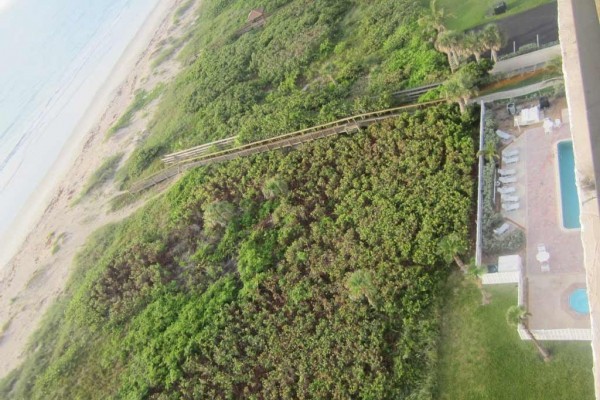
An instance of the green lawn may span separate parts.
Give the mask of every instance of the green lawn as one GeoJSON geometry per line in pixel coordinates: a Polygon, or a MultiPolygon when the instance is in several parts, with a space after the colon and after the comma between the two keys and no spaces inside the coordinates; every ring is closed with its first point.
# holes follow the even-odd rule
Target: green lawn
{"type": "Polygon", "coordinates": [[[506,285],[485,289],[492,294],[491,304],[480,307],[481,295],[473,284],[466,284],[455,277],[450,282],[446,303],[443,310],[444,317],[440,345],[437,399],[491,399],[495,400],[532,399],[594,399],[591,346],[585,342],[545,342],[552,352],[553,360],[546,365],[541,359],[532,344],[519,339],[515,329],[508,326],[505,320],[505,312],[511,305],[516,304],[516,286],[506,285]]]}
{"type": "Polygon", "coordinates": [[[501,0],[437,0],[438,8],[444,9],[448,16],[446,22],[448,29],[457,30],[465,30],[484,23],[489,22],[528,10],[537,6],[554,1],[552,0],[505,0],[508,6],[507,12],[497,17],[487,16],[493,5],[501,0]]]}

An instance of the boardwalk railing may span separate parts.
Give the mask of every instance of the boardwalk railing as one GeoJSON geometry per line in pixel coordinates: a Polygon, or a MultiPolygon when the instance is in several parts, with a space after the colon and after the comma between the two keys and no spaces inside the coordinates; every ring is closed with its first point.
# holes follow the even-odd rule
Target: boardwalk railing
{"type": "Polygon", "coordinates": [[[237,136],[227,138],[208,143],[197,146],[184,150],[166,155],[161,158],[161,161],[166,164],[172,164],[195,157],[207,154],[215,148],[221,149],[221,148],[235,143],[237,136]]]}
{"type": "Polygon", "coordinates": [[[428,92],[440,86],[443,83],[435,83],[415,88],[402,90],[402,91],[393,92],[392,95],[394,97],[401,100],[402,102],[411,103],[418,101],[419,97],[428,92]]]}
{"type": "Polygon", "coordinates": [[[230,160],[235,158],[286,147],[291,147],[317,139],[341,133],[351,133],[380,121],[398,116],[405,112],[413,111],[443,102],[442,99],[428,102],[399,107],[352,116],[329,123],[316,126],[278,136],[207,154],[202,149],[198,152],[193,152],[194,148],[174,153],[176,159],[175,164],[168,167],[145,179],[134,184],[130,189],[131,194],[139,192],[175,176],[186,170],[199,166],[230,160]]]}

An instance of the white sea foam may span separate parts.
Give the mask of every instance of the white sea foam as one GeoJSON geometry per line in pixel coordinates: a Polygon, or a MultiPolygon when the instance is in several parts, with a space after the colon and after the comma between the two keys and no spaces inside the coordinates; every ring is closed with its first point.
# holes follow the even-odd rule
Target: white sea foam
{"type": "Polygon", "coordinates": [[[3,56],[0,65],[0,238],[6,238],[8,230],[57,160],[79,121],[131,40],[156,4],[158,0],[95,0],[91,1],[71,0],[20,0],[13,4],[11,0],[0,0],[0,27],[0,52],[3,56]]]}

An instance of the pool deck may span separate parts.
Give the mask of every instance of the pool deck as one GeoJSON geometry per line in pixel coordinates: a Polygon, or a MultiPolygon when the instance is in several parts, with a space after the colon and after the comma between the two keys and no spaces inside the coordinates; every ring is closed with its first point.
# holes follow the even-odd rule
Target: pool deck
{"type": "Polygon", "coordinates": [[[504,213],[505,218],[524,228],[526,235],[526,248],[523,257],[527,282],[526,295],[528,308],[531,315],[529,321],[531,329],[563,329],[570,328],[585,329],[590,327],[589,316],[580,316],[568,307],[568,296],[574,289],[585,286],[585,271],[583,263],[583,251],[579,229],[563,229],[557,153],[557,143],[563,140],[571,140],[570,125],[564,124],[549,134],[545,133],[543,127],[538,124],[534,127],[521,129],[520,134],[514,130],[519,136],[507,149],[519,148],[521,158],[517,164],[502,167],[517,169],[518,182],[516,186],[521,205],[518,211],[504,213]],[[540,263],[536,258],[538,244],[544,244],[550,255],[550,271],[542,272],[540,263]]]}

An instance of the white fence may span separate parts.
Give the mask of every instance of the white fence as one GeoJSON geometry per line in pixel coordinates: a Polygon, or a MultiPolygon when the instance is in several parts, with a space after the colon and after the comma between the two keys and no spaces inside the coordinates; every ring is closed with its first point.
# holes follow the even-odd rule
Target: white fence
{"type": "Polygon", "coordinates": [[[508,284],[511,283],[519,283],[519,278],[520,274],[517,270],[513,272],[503,272],[483,274],[481,277],[482,279],[482,283],[485,285],[508,284]]]}
{"type": "Polygon", "coordinates": [[[485,143],[484,142],[485,118],[485,103],[481,100],[480,105],[481,110],[480,117],[480,125],[479,150],[482,152],[479,154],[478,167],[478,178],[477,201],[476,235],[476,239],[475,262],[477,265],[481,265],[482,259],[482,241],[483,205],[483,180],[484,158],[483,151],[485,143]]]}
{"type": "MultiPolygon", "coordinates": [[[[591,329],[547,329],[543,330],[533,330],[531,331],[537,340],[550,341],[591,341],[592,337],[591,329]]],[[[520,328],[518,331],[519,335],[522,340],[531,340],[530,338],[524,329],[520,328]]]]}
{"type": "MultiPolygon", "coordinates": [[[[592,333],[591,329],[582,329],[569,328],[565,329],[550,329],[530,330],[537,340],[546,341],[591,341],[592,337],[592,333]]],[[[484,285],[504,284],[518,283],[518,305],[525,306],[526,290],[526,284],[527,280],[523,276],[522,271],[515,271],[513,272],[490,273],[482,275],[481,279],[484,285]]],[[[532,340],[520,324],[517,330],[521,340],[532,340]]]]}

